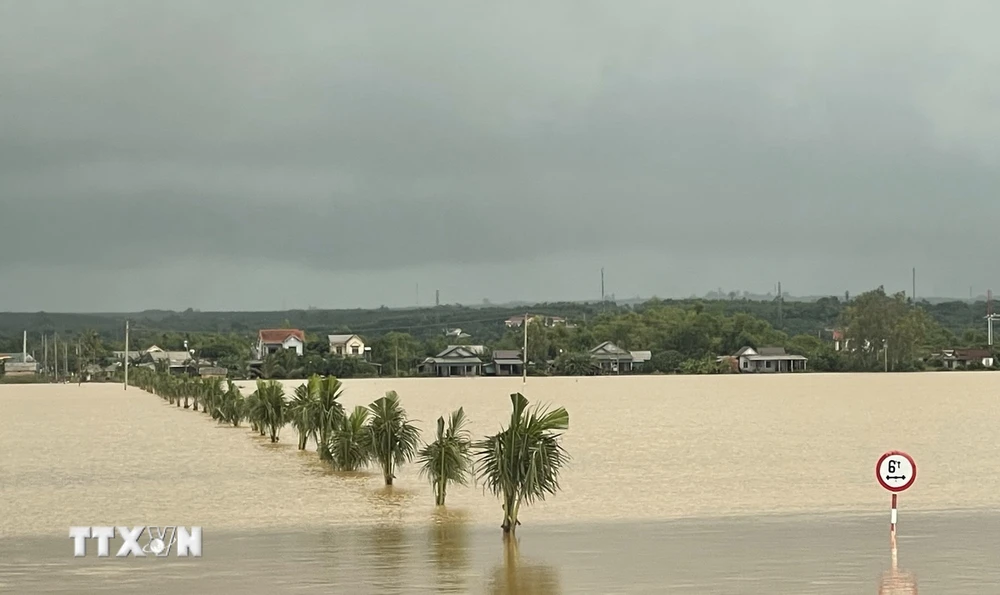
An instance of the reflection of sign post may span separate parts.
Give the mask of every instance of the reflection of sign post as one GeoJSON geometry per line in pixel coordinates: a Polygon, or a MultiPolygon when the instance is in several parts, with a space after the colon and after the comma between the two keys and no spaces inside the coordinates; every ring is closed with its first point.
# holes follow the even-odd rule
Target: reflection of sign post
{"type": "Polygon", "coordinates": [[[905,491],[913,485],[916,477],[916,464],[911,456],[901,451],[891,451],[882,455],[876,465],[876,477],[881,486],[892,493],[890,534],[893,550],[896,546],[897,498],[898,493],[905,491]]]}

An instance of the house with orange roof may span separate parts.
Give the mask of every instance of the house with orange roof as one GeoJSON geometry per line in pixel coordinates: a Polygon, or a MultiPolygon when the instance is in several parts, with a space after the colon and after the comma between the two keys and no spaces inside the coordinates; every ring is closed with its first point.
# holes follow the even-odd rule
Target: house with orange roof
{"type": "Polygon", "coordinates": [[[303,331],[298,329],[261,329],[258,334],[258,339],[255,349],[257,358],[262,359],[281,350],[292,349],[300,356],[304,355],[305,339],[305,335],[303,331]]]}

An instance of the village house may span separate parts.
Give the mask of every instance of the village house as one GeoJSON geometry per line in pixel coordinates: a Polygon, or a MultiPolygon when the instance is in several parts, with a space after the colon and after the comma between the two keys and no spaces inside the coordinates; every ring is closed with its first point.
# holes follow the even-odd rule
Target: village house
{"type": "Polygon", "coordinates": [[[522,375],[524,368],[524,364],[520,350],[495,350],[492,355],[492,360],[484,365],[484,373],[488,375],[501,376],[517,376],[522,375]]]}
{"type": "MultiPolygon", "coordinates": [[[[529,314],[527,317],[529,323],[541,322],[545,327],[553,327],[559,325],[573,326],[567,324],[566,318],[557,316],[549,316],[533,315],[529,314]]],[[[505,325],[509,328],[518,328],[522,326],[526,317],[525,315],[515,315],[505,320],[505,325]]]]}
{"type": "Polygon", "coordinates": [[[632,364],[633,372],[642,369],[652,358],[652,353],[648,350],[642,350],[640,351],[630,351],[632,358],[632,364]]]}
{"type": "Polygon", "coordinates": [[[780,373],[806,370],[807,357],[786,353],[783,347],[762,347],[757,349],[747,346],[741,349],[731,356],[724,356],[717,358],[719,362],[731,362],[740,373],[780,373]]]}
{"type": "Polygon", "coordinates": [[[139,359],[139,366],[154,369],[165,368],[168,373],[176,375],[198,375],[198,370],[201,365],[210,365],[210,362],[206,362],[195,359],[192,353],[185,351],[169,351],[160,350],[156,351],[147,351],[139,359]]]}
{"type": "Polygon", "coordinates": [[[992,367],[994,364],[994,358],[992,352],[987,349],[947,349],[939,353],[930,355],[929,361],[937,360],[941,362],[944,369],[959,369],[967,367],[971,364],[986,367],[992,367]]]}
{"type": "Polygon", "coordinates": [[[329,353],[341,356],[362,357],[366,356],[366,347],[364,341],[360,336],[353,334],[336,334],[334,335],[328,335],[329,349],[329,353]]]}
{"type": "Polygon", "coordinates": [[[617,374],[631,372],[633,369],[633,363],[634,359],[632,353],[619,347],[610,341],[604,341],[589,352],[602,373],[610,373],[617,374]]]}
{"type": "Polygon", "coordinates": [[[259,331],[257,343],[255,347],[255,354],[258,359],[262,359],[281,350],[288,349],[294,350],[298,356],[304,355],[305,339],[305,335],[303,331],[296,329],[263,329],[259,331]]]}
{"type": "Polygon", "coordinates": [[[226,368],[217,366],[202,366],[198,368],[198,375],[202,378],[215,378],[222,379],[227,377],[228,371],[226,368]]]}
{"type": "Polygon", "coordinates": [[[145,350],[139,350],[124,352],[126,351],[113,351],[112,354],[114,359],[118,362],[123,362],[126,355],[130,364],[139,361],[145,354],[149,353],[164,352],[164,350],[155,345],[153,345],[145,350]]]}
{"type": "Polygon", "coordinates": [[[21,353],[11,353],[7,354],[0,354],[0,368],[6,376],[30,376],[38,373],[39,366],[35,359],[29,354],[21,353]]]}
{"type": "Polygon", "coordinates": [[[483,371],[483,363],[479,356],[484,352],[483,346],[451,345],[434,357],[427,357],[418,367],[419,373],[441,377],[460,376],[480,376],[483,371]]]}

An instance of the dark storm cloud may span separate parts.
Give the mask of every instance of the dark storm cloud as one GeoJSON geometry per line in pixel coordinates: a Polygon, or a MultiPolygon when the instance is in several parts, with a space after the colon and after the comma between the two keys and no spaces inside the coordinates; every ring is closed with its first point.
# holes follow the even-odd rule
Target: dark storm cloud
{"type": "MultiPolygon", "coordinates": [[[[985,244],[993,240],[1000,122],[990,65],[996,50],[989,27],[1000,12],[992,3],[968,4],[960,16],[933,3],[767,2],[750,9],[723,2],[547,3],[543,4],[407,3],[296,2],[282,9],[271,3],[219,2],[0,2],[0,252],[18,255],[18,267],[69,266],[78,271],[223,262],[360,274],[442,264],[460,266],[474,286],[477,265],[513,263],[547,257],[642,251],[714,268],[710,282],[744,279],[731,257],[749,246],[756,252],[791,250],[812,265],[794,274],[804,291],[827,291],[828,272],[853,259],[861,266],[888,266],[889,259],[933,258],[944,243],[985,244]]],[[[662,292],[631,271],[637,291],[662,292]]],[[[686,272],[683,287],[702,287],[700,275],[686,272]]]]}

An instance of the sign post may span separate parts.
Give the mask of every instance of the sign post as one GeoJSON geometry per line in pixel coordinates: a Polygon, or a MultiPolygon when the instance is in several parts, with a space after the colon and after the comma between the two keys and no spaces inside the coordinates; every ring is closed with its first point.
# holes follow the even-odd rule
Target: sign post
{"type": "Polygon", "coordinates": [[[891,513],[890,534],[891,546],[895,553],[896,546],[897,500],[898,494],[910,488],[915,481],[917,469],[913,458],[905,452],[899,451],[889,451],[882,455],[877,462],[875,471],[877,480],[882,487],[891,493],[891,513]]]}

